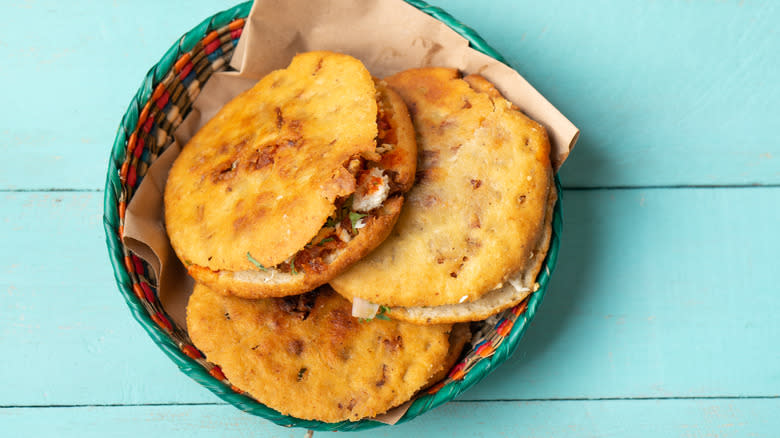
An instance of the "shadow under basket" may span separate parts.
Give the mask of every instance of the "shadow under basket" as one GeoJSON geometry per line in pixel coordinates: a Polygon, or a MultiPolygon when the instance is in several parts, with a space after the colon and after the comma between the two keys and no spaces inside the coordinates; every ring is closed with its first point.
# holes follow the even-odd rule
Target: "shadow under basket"
{"type": "MultiPolygon", "coordinates": [[[[156,286],[149,266],[125,247],[121,240],[126,208],[150,165],[173,142],[172,134],[189,111],[201,88],[214,72],[225,71],[240,37],[252,2],[246,2],[207,18],[180,38],[149,71],[123,117],[111,151],[105,188],[103,220],[109,254],[117,284],[134,317],[169,358],[185,373],[225,401],[244,411],[282,425],[321,431],[340,431],[361,430],[385,425],[379,422],[367,419],[355,422],[327,423],[300,419],[284,415],[243,394],[227,380],[219,367],[207,361],[191,343],[184,328],[176,326],[166,314],[158,299],[156,286]]],[[[414,401],[399,423],[410,420],[454,398],[484,378],[513,353],[542,300],[557,259],[562,225],[561,186],[556,174],[555,182],[559,196],[554,211],[550,248],[537,281],[540,287],[521,304],[500,314],[495,322],[482,322],[484,335],[473,341],[445,379],[427,390],[414,401]]],[[[440,9],[416,0],[406,0],[412,5],[447,25],[470,42],[470,46],[502,62],[502,57],[473,31],[440,9]]]]}

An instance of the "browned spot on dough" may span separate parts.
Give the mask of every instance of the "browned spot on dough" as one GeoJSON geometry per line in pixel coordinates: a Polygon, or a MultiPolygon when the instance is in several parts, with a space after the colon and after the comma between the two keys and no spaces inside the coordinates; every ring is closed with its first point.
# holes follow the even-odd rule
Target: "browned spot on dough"
{"type": "Polygon", "coordinates": [[[196,207],[196,218],[198,222],[201,222],[203,220],[204,216],[204,209],[206,207],[202,204],[201,204],[196,207]]]}
{"type": "Polygon", "coordinates": [[[304,293],[305,294],[284,297],[277,300],[278,307],[284,312],[297,316],[302,320],[306,320],[313,309],[316,303],[317,292],[315,291],[304,293]]]}
{"type": "MultiPolygon", "coordinates": [[[[235,232],[239,232],[245,228],[252,225],[258,220],[267,214],[267,209],[263,207],[259,207],[253,211],[242,211],[233,222],[233,227],[235,232]]],[[[264,199],[269,195],[267,192],[258,196],[255,205],[263,205],[264,199]]]]}
{"type": "Polygon", "coordinates": [[[403,348],[403,338],[399,335],[394,338],[390,339],[391,338],[386,338],[382,341],[384,345],[389,351],[394,353],[403,348]]]}
{"type": "MultiPolygon", "coordinates": [[[[218,151],[218,155],[231,155],[234,157],[238,157],[248,144],[248,139],[243,139],[238,142],[234,144],[224,143],[221,145],[218,151]]],[[[205,156],[203,161],[206,161],[205,156]]]]}
{"type": "Polygon", "coordinates": [[[422,201],[422,205],[426,207],[431,207],[436,204],[440,202],[440,198],[438,196],[434,195],[429,195],[422,201]]]}
{"type": "Polygon", "coordinates": [[[356,406],[357,402],[353,397],[353,400],[352,398],[347,406],[347,409],[351,411],[355,406],[356,406]]]}
{"type": "Polygon", "coordinates": [[[482,181],[478,179],[471,179],[470,182],[474,190],[478,189],[482,184],[482,181]]]}
{"type": "Polygon", "coordinates": [[[436,150],[424,150],[420,155],[421,167],[428,168],[436,166],[439,164],[439,159],[440,151],[436,150]]]}
{"type": "Polygon", "coordinates": [[[278,144],[279,147],[294,148],[299,148],[304,144],[301,140],[300,136],[296,136],[288,138],[287,138],[280,141],[278,144]]]}
{"type": "Polygon", "coordinates": [[[481,228],[481,223],[479,217],[475,212],[472,216],[472,218],[469,225],[471,229],[472,228],[481,228]]]}
{"type": "Polygon", "coordinates": [[[323,334],[333,348],[333,351],[337,351],[339,356],[343,361],[347,361],[352,355],[347,343],[353,330],[355,329],[356,319],[351,317],[350,312],[344,309],[335,309],[330,312],[327,323],[325,325],[327,332],[323,334]]]}
{"type": "Polygon", "coordinates": [[[345,311],[341,309],[336,309],[331,312],[331,322],[333,327],[337,328],[341,330],[348,330],[353,327],[354,323],[353,318],[345,311]]]}
{"type": "Polygon", "coordinates": [[[322,67],[323,61],[323,60],[324,59],[320,58],[317,63],[313,72],[312,75],[316,75],[322,67]]]}
{"type": "Polygon", "coordinates": [[[218,166],[212,171],[211,175],[211,179],[214,184],[230,180],[235,176],[235,172],[233,172],[236,167],[238,163],[238,160],[232,160],[224,162],[218,166]]]}
{"type": "Polygon", "coordinates": [[[380,380],[376,382],[376,386],[379,387],[383,387],[386,382],[387,377],[386,375],[386,371],[387,367],[386,364],[382,364],[382,372],[380,380]]]}
{"type": "Polygon", "coordinates": [[[455,272],[451,272],[450,275],[453,278],[457,278],[457,273],[455,272]]]}
{"type": "MultiPolygon", "coordinates": [[[[300,135],[301,128],[303,124],[301,120],[297,119],[293,119],[288,121],[288,125],[287,125],[289,129],[300,137],[299,133],[300,135]]],[[[301,139],[297,137],[296,142],[297,142],[301,139]]]]}
{"type": "Polygon", "coordinates": [[[234,231],[238,232],[239,231],[243,229],[248,225],[250,221],[248,220],[250,219],[245,216],[239,216],[233,221],[233,225],[234,231]]]}
{"type": "Polygon", "coordinates": [[[525,202],[526,196],[524,195],[522,195],[517,198],[518,202],[519,203],[521,204],[525,202]]]}
{"type": "Polygon", "coordinates": [[[282,125],[283,127],[284,120],[281,108],[277,107],[275,107],[276,121],[276,125],[277,129],[281,129],[282,125]]]}
{"type": "Polygon", "coordinates": [[[302,353],[304,348],[304,342],[298,339],[296,339],[288,342],[287,347],[287,351],[292,354],[298,356],[302,353]]]}
{"type": "Polygon", "coordinates": [[[454,122],[450,120],[444,120],[439,124],[438,129],[440,133],[442,133],[448,129],[449,127],[453,126],[455,122],[454,122]]]}
{"type": "Polygon", "coordinates": [[[481,241],[478,241],[480,240],[469,237],[467,237],[466,240],[467,245],[471,247],[480,248],[482,245],[481,241]]]}
{"type": "Polygon", "coordinates": [[[467,98],[464,98],[464,105],[463,103],[462,109],[468,109],[472,107],[472,106],[470,102],[467,98]]]}
{"type": "Polygon", "coordinates": [[[438,257],[436,260],[437,264],[443,264],[444,262],[444,258],[442,257],[438,257]]]}
{"type": "Polygon", "coordinates": [[[247,161],[246,166],[248,170],[259,170],[269,165],[274,163],[275,159],[274,157],[277,148],[276,145],[271,145],[261,150],[257,150],[250,155],[247,161]]]}

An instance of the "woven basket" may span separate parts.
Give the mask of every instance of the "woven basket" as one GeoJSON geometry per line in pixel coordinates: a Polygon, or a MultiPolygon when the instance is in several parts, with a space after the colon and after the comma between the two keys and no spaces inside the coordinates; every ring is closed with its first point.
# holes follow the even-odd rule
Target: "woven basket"
{"type": "MultiPolygon", "coordinates": [[[[251,2],[246,2],[208,18],[180,38],[148,72],[122,119],[110,156],[104,198],[104,224],[107,245],[117,284],[134,317],[163,351],[188,375],[222,399],[244,411],[270,420],[277,424],[323,431],[360,430],[384,425],[371,419],[354,422],[327,423],[304,420],[280,414],[243,394],[226,379],[219,367],[207,362],[199,351],[193,347],[183,328],[176,326],[161,307],[148,266],[125,247],[121,241],[126,208],[150,165],[172,143],[172,134],[191,109],[191,105],[201,88],[213,73],[226,70],[251,7],[251,2]]],[[[502,313],[495,322],[483,323],[484,336],[479,338],[444,380],[417,398],[399,422],[405,422],[454,398],[482,379],[512,354],[542,300],[557,258],[562,225],[561,186],[556,175],[559,198],[554,210],[552,240],[544,266],[537,279],[540,288],[521,304],[502,313]]],[[[444,23],[468,40],[472,47],[500,61],[502,57],[473,31],[440,9],[418,0],[405,1],[444,23]]]]}

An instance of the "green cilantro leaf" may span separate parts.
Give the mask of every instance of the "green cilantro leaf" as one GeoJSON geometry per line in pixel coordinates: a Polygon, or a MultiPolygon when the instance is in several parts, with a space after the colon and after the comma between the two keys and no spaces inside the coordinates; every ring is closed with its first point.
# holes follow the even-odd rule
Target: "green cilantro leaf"
{"type": "Polygon", "coordinates": [[[261,270],[266,272],[269,270],[261,264],[255,259],[251,256],[250,252],[247,252],[246,255],[247,259],[257,267],[261,270]]]}
{"type": "Polygon", "coordinates": [[[355,212],[351,212],[349,213],[349,217],[351,224],[353,233],[356,233],[357,231],[355,227],[356,223],[361,219],[367,216],[367,214],[359,213],[355,212]]]}
{"type": "Polygon", "coordinates": [[[390,310],[391,309],[387,306],[381,305],[377,313],[374,317],[370,318],[360,318],[358,319],[360,323],[363,323],[368,322],[374,319],[385,320],[387,320],[386,321],[391,319],[387,314],[390,310]]]}
{"type": "Polygon", "coordinates": [[[385,320],[390,320],[389,316],[387,314],[390,310],[390,308],[386,306],[382,305],[381,305],[378,312],[375,316],[376,319],[385,320]]]}
{"type": "Polygon", "coordinates": [[[295,264],[295,259],[293,258],[290,263],[291,268],[291,272],[293,275],[297,275],[299,273],[296,271],[295,264]]]}

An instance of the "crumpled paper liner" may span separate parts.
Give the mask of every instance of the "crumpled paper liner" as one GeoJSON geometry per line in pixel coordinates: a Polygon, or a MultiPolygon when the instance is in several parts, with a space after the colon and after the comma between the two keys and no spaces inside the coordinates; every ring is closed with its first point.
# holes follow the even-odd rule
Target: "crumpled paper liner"
{"type": "MultiPolygon", "coordinates": [[[[576,142],[579,132],[563,115],[516,72],[509,67],[469,47],[467,41],[444,24],[402,1],[366,0],[256,0],[249,15],[242,35],[230,64],[237,71],[216,73],[208,81],[193,104],[193,109],[174,134],[174,141],[150,167],[127,209],[123,237],[124,244],[138,256],[148,262],[158,282],[158,296],[167,313],[180,328],[186,329],[186,303],[192,290],[193,282],[171,248],[164,226],[163,195],[167,174],[181,147],[226,103],[272,70],[286,67],[296,53],[314,50],[329,50],[349,54],[361,60],[373,75],[381,78],[406,69],[427,66],[454,67],[465,73],[478,73],[493,83],[501,93],[530,117],[546,127],[551,141],[553,166],[557,172],[576,142]]],[[[411,406],[408,402],[374,419],[389,424],[395,424],[411,406]]]]}

